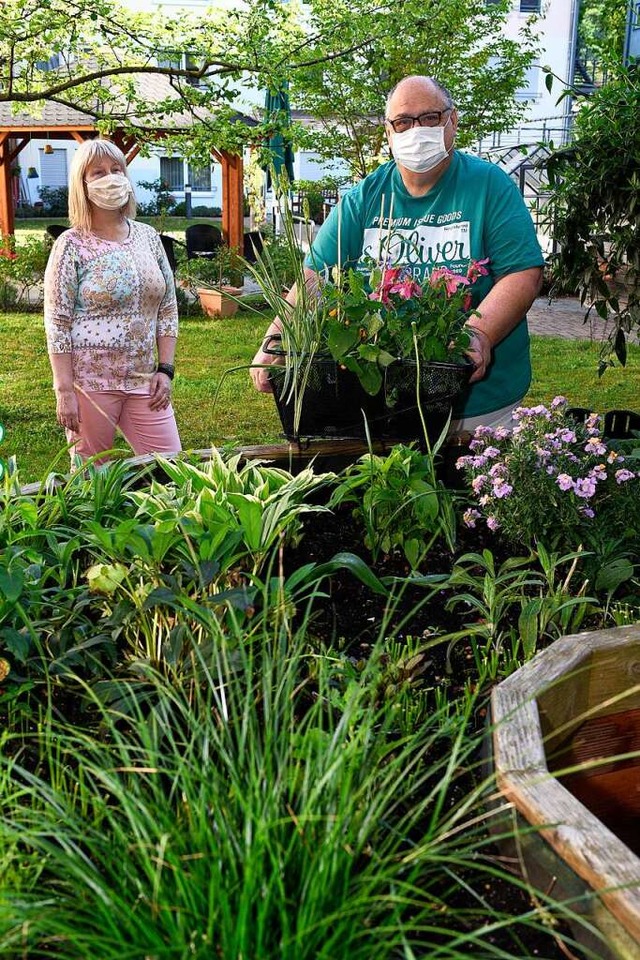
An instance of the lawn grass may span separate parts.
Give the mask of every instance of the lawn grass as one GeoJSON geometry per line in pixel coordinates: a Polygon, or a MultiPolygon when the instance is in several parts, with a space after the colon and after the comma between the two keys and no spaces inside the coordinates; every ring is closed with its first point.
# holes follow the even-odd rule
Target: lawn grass
{"type": "MultiPolygon", "coordinates": [[[[184,217],[156,217],[136,216],[137,220],[151,225],[160,232],[173,236],[177,239],[184,240],[184,231],[188,225],[202,223],[214,224],[220,226],[221,218],[201,217],[195,217],[188,219],[184,217]]],[[[44,217],[17,219],[15,223],[16,242],[19,244],[29,236],[42,236],[45,232],[48,225],[53,224],[69,225],[68,217],[44,217]]]]}
{"type": "MultiPolygon", "coordinates": [[[[177,372],[174,388],[174,404],[184,448],[195,449],[226,445],[246,445],[281,441],[283,436],[272,396],[255,393],[247,369],[268,322],[269,316],[242,311],[233,318],[220,321],[197,317],[182,319],[176,359],[177,372]]],[[[55,401],[40,314],[0,314],[4,358],[0,370],[0,422],[5,426],[5,437],[0,449],[2,459],[15,454],[23,484],[41,479],[64,444],[64,436],[55,419],[55,401]]],[[[608,370],[600,380],[597,376],[598,345],[590,342],[534,337],[532,346],[534,378],[526,403],[546,403],[559,394],[566,396],[572,406],[586,406],[601,412],[616,408],[638,409],[640,392],[640,347],[630,347],[627,367],[608,370]]]]}

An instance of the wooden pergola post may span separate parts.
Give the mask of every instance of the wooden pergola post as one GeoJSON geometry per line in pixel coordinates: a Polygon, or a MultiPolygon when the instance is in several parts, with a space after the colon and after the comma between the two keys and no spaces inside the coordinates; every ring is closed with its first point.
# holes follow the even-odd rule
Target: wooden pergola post
{"type": "Polygon", "coordinates": [[[2,237],[14,234],[15,224],[14,203],[12,189],[12,165],[21,148],[27,141],[23,139],[22,144],[12,150],[11,145],[10,133],[3,130],[0,134],[0,232],[2,237]]]}
{"type": "Polygon", "coordinates": [[[211,154],[221,163],[222,171],[222,229],[227,245],[242,253],[244,242],[244,198],[243,175],[243,163],[241,155],[228,153],[227,151],[219,151],[214,148],[211,154]]]}

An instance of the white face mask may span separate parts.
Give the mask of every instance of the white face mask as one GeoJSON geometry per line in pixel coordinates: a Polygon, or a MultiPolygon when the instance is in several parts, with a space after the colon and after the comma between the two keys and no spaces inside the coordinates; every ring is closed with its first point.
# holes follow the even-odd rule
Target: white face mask
{"type": "Polygon", "coordinates": [[[445,159],[449,153],[445,145],[444,136],[445,126],[433,127],[427,127],[415,126],[405,132],[392,134],[391,141],[391,148],[395,161],[412,172],[421,173],[431,170],[445,159]]]}
{"type": "Polygon", "coordinates": [[[132,187],[127,177],[121,173],[104,176],[89,182],[85,181],[89,200],[101,209],[112,210],[121,208],[127,203],[132,192],[132,187]]]}

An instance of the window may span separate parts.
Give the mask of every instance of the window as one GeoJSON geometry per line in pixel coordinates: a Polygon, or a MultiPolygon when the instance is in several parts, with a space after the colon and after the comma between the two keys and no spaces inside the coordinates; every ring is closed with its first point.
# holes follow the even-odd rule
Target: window
{"type": "Polygon", "coordinates": [[[521,13],[539,13],[541,4],[539,0],[520,0],[519,8],[521,13]]]}
{"type": "Polygon", "coordinates": [[[61,62],[59,53],[55,53],[46,60],[36,62],[36,68],[42,71],[47,72],[55,70],[59,68],[61,62]]]}
{"type": "Polygon", "coordinates": [[[538,64],[533,64],[526,69],[524,74],[522,86],[516,91],[515,96],[518,100],[529,99],[538,96],[538,85],[540,73],[540,69],[538,64]]]}
{"type": "Polygon", "coordinates": [[[66,149],[55,149],[50,153],[45,153],[44,149],[40,148],[39,153],[40,175],[40,186],[53,188],[68,186],[67,161],[67,153],[66,149]]]}
{"type": "Polygon", "coordinates": [[[184,174],[184,162],[182,158],[176,157],[160,157],[160,178],[167,183],[170,190],[183,190],[185,181],[184,174]]]}
{"type": "Polygon", "coordinates": [[[211,192],[211,165],[201,166],[197,166],[190,164],[188,166],[188,181],[191,186],[193,191],[200,192],[211,192]]]}
{"type": "MultiPolygon", "coordinates": [[[[158,57],[158,66],[167,69],[200,69],[201,64],[196,57],[190,54],[182,54],[176,51],[167,51],[158,57]]],[[[196,87],[202,86],[203,81],[199,78],[184,78],[189,85],[196,87]]]]}

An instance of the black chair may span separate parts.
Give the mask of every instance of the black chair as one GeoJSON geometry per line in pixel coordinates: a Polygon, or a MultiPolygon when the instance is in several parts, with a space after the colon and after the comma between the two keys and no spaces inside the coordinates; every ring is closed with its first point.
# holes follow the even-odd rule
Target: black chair
{"type": "Polygon", "coordinates": [[[160,239],[169,263],[172,273],[175,273],[177,265],[176,246],[185,246],[181,242],[170,236],[160,234],[160,239]]]}
{"type": "Polygon", "coordinates": [[[63,233],[70,228],[63,225],[57,224],[51,224],[46,227],[46,233],[53,239],[51,240],[55,240],[63,233]]]}
{"type": "Polygon", "coordinates": [[[257,254],[261,253],[264,247],[264,241],[262,235],[259,231],[249,231],[244,234],[243,243],[243,255],[245,260],[251,263],[255,263],[257,259],[257,254]]]}
{"type": "Polygon", "coordinates": [[[187,254],[187,259],[202,258],[210,258],[214,256],[217,250],[223,243],[223,239],[222,232],[215,226],[208,224],[195,224],[188,226],[185,230],[185,238],[187,254]]]}
{"type": "Polygon", "coordinates": [[[604,436],[611,439],[631,439],[640,432],[640,414],[633,411],[622,409],[617,409],[605,412],[603,431],[604,436]]]}

